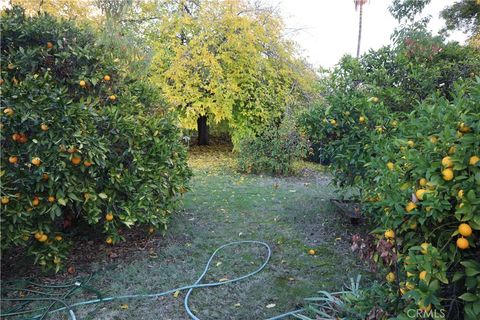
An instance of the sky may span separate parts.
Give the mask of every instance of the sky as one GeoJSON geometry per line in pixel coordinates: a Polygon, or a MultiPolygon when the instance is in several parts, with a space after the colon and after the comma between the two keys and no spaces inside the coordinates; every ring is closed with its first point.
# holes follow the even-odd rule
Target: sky
{"type": "MultiPolygon", "coordinates": [[[[358,31],[358,12],[355,12],[354,0],[267,0],[274,6],[278,6],[287,28],[286,35],[298,43],[302,51],[302,55],[315,67],[331,67],[345,54],[356,54],[358,31]],[[299,28],[301,31],[292,31],[299,28]]],[[[365,52],[371,49],[377,49],[384,45],[389,44],[391,35],[398,23],[389,13],[388,8],[391,0],[371,0],[364,6],[363,15],[363,26],[361,46],[361,52],[365,52]]],[[[452,0],[432,0],[430,4],[425,8],[424,13],[433,17],[428,28],[436,33],[444,25],[443,20],[438,16],[441,10],[455,1],[452,0]]],[[[467,37],[461,32],[455,32],[449,39],[463,43],[467,37]]]]}

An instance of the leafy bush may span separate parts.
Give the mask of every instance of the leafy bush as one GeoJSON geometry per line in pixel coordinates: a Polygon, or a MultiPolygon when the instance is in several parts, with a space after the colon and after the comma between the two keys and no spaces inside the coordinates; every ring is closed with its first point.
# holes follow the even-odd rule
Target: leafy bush
{"type": "Polygon", "coordinates": [[[278,175],[290,174],[292,170],[293,161],[306,155],[308,148],[308,144],[304,137],[300,135],[294,124],[289,121],[284,121],[279,125],[271,125],[258,135],[241,140],[237,158],[239,167],[241,171],[251,173],[264,173],[278,175]]]}
{"type": "Polygon", "coordinates": [[[179,132],[171,116],[163,116],[162,106],[158,104],[158,93],[147,83],[139,79],[131,79],[126,71],[120,67],[118,60],[110,51],[95,43],[95,36],[88,31],[78,29],[69,22],[56,20],[48,15],[26,18],[21,8],[15,7],[3,14],[1,25],[2,56],[1,87],[2,100],[1,139],[2,210],[1,237],[2,250],[15,246],[28,247],[28,254],[35,256],[35,263],[58,270],[67,253],[68,243],[72,239],[71,228],[83,222],[93,226],[99,225],[103,227],[107,243],[112,244],[122,239],[119,228],[141,224],[163,229],[185,188],[190,173],[186,164],[186,152],[180,143],[179,132]]]}

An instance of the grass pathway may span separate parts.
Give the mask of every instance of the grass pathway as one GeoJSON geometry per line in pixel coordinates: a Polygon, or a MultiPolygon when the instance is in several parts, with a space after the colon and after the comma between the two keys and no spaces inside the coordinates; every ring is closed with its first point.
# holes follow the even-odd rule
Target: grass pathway
{"type": "MultiPolygon", "coordinates": [[[[318,168],[306,168],[313,173],[303,177],[276,178],[265,176],[237,174],[233,169],[233,160],[226,152],[193,150],[189,161],[194,173],[191,183],[191,189],[184,197],[184,209],[175,215],[166,236],[145,239],[150,245],[117,259],[113,265],[111,260],[91,262],[85,270],[94,270],[95,274],[89,284],[107,296],[116,295],[159,292],[192,283],[200,275],[208,258],[215,249],[225,243],[240,240],[257,240],[266,242],[272,247],[272,257],[266,268],[260,273],[243,281],[212,288],[196,289],[190,299],[192,309],[201,320],[210,319],[263,319],[302,307],[304,298],[314,295],[319,289],[338,290],[349,278],[365,272],[359,260],[349,250],[351,234],[360,231],[350,226],[347,220],[337,215],[327,199],[335,196],[326,176],[318,173],[318,168]],[[315,249],[317,254],[313,256],[308,254],[308,249],[315,249]]],[[[94,307],[79,308],[77,315],[81,319],[189,319],[183,309],[184,291],[178,295],[151,299],[112,302],[94,307]]],[[[266,252],[261,246],[246,246],[228,248],[215,259],[204,281],[211,282],[238,277],[256,269],[263,263],[266,252]]],[[[108,256],[120,248],[100,244],[99,254],[108,256]]],[[[92,298],[75,296],[75,301],[92,298]]]]}

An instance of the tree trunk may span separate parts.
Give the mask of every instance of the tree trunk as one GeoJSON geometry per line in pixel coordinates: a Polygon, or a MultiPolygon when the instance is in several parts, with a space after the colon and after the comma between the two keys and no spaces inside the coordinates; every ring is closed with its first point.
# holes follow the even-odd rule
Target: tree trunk
{"type": "Polygon", "coordinates": [[[359,30],[358,35],[357,52],[357,58],[359,58],[360,54],[360,48],[361,40],[363,16],[363,6],[364,5],[360,4],[359,19],[359,30]]]}
{"type": "Polygon", "coordinates": [[[208,145],[209,143],[208,129],[207,122],[207,116],[203,115],[204,116],[199,116],[197,120],[198,138],[198,145],[208,145]]]}

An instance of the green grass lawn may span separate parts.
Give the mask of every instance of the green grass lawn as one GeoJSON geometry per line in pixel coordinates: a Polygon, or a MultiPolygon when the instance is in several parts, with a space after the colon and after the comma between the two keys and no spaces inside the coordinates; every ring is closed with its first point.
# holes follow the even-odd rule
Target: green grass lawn
{"type": "MultiPolygon", "coordinates": [[[[340,289],[349,278],[361,273],[365,274],[365,268],[349,250],[351,234],[360,231],[350,225],[349,221],[336,213],[328,201],[336,193],[328,184],[330,178],[310,165],[303,176],[279,178],[264,176],[237,174],[232,168],[233,160],[225,153],[218,152],[197,153],[193,150],[191,158],[194,174],[191,183],[191,189],[184,197],[184,210],[176,214],[165,237],[156,238],[153,249],[138,252],[126,262],[119,261],[114,265],[103,262],[95,264],[96,273],[90,284],[108,295],[158,292],[184,285],[190,284],[198,277],[211,253],[220,245],[237,240],[258,240],[267,242],[272,247],[272,259],[262,272],[241,282],[215,287],[194,290],[190,300],[192,308],[200,319],[263,319],[301,307],[305,298],[322,289],[340,289]],[[313,256],[306,253],[310,249],[316,250],[317,254],[313,256]]],[[[93,315],[85,317],[93,319],[188,319],[182,307],[185,291],[177,295],[163,298],[112,302],[99,306],[93,315]]],[[[243,275],[257,268],[262,263],[266,253],[260,246],[246,246],[225,249],[215,260],[204,281],[210,282],[243,275]]],[[[79,317],[84,318],[90,308],[79,309],[79,317]]]]}

